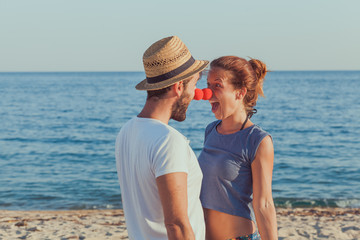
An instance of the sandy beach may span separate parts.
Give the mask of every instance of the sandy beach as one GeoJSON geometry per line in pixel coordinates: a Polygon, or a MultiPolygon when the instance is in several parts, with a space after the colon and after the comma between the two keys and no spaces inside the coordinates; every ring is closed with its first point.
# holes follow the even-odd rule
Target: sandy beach
{"type": "MultiPolygon", "coordinates": [[[[34,239],[38,240],[53,239],[70,240],[83,239],[128,239],[124,215],[122,210],[85,210],[63,211],[14,211],[0,210],[0,240],[25,239],[34,239]]],[[[278,208],[277,212],[279,239],[294,239],[298,240],[305,239],[360,239],[360,209],[325,208],[289,209],[278,208]]]]}

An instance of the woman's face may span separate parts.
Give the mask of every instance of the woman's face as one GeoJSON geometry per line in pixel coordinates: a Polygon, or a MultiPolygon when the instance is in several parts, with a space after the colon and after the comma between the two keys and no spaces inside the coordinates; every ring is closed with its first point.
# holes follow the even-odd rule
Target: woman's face
{"type": "Polygon", "coordinates": [[[225,70],[217,67],[210,69],[207,80],[208,87],[213,91],[213,96],[209,101],[212,107],[212,111],[217,119],[223,120],[231,116],[236,112],[240,110],[242,101],[238,98],[240,90],[235,90],[230,80],[232,76],[230,72],[225,70]]]}

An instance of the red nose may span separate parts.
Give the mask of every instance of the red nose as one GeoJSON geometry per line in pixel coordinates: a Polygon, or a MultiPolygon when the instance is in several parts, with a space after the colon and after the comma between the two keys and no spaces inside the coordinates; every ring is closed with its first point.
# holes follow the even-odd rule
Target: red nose
{"type": "Polygon", "coordinates": [[[195,100],[199,100],[203,99],[204,100],[208,100],[212,97],[212,93],[211,89],[207,88],[201,89],[196,88],[195,91],[194,101],[195,100]]]}

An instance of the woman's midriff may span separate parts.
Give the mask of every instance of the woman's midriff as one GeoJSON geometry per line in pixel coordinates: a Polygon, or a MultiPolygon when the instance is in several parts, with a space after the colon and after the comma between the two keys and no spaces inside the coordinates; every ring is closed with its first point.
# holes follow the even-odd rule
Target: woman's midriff
{"type": "Polygon", "coordinates": [[[256,231],[254,222],[248,219],[209,209],[204,208],[204,212],[206,227],[206,240],[224,240],[233,238],[254,233],[256,231]]]}

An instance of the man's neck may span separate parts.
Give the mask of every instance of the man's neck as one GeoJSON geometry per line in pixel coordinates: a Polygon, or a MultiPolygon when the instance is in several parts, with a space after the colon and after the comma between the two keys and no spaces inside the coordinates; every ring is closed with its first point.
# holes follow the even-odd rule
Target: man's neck
{"type": "Polygon", "coordinates": [[[138,115],[138,117],[143,118],[150,118],[158,120],[166,124],[168,124],[169,121],[171,116],[172,108],[172,101],[169,101],[169,99],[159,99],[155,101],[155,100],[150,99],[148,100],[147,100],[142,110],[138,115]]]}

